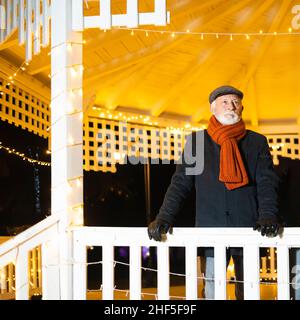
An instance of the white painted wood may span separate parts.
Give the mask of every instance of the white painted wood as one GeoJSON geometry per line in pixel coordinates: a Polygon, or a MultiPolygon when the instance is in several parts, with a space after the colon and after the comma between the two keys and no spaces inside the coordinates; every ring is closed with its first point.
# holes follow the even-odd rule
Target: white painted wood
{"type": "Polygon", "coordinates": [[[226,248],[223,244],[219,244],[214,247],[214,263],[215,285],[215,300],[226,300],[226,248]]]}
{"type": "Polygon", "coordinates": [[[25,41],[25,27],[24,23],[25,21],[25,9],[24,0],[19,0],[19,4],[18,15],[19,15],[18,20],[18,31],[19,45],[23,45],[25,41]]]}
{"type": "Polygon", "coordinates": [[[129,276],[130,284],[130,299],[133,300],[141,300],[142,274],[141,270],[142,265],[141,246],[137,244],[138,245],[131,245],[130,248],[130,268],[129,272],[130,272],[129,276]]]}
{"type": "Polygon", "coordinates": [[[159,246],[157,248],[157,296],[159,300],[168,300],[170,295],[170,280],[169,269],[170,271],[169,264],[169,248],[167,244],[163,243],[159,246]]]}
{"type": "Polygon", "coordinates": [[[197,269],[197,248],[195,245],[191,244],[186,247],[186,256],[185,260],[186,268],[186,299],[191,300],[197,300],[198,296],[198,290],[197,269]]]}
{"type": "Polygon", "coordinates": [[[87,251],[86,246],[82,244],[77,238],[74,242],[74,262],[73,280],[74,286],[73,293],[74,291],[73,299],[76,300],[85,300],[86,298],[87,286],[87,251]]]}
{"type": "Polygon", "coordinates": [[[15,29],[17,27],[18,17],[18,12],[17,7],[18,9],[18,4],[19,0],[13,0],[13,8],[12,23],[12,29],[15,29]]]}
{"type": "Polygon", "coordinates": [[[40,17],[41,19],[40,12],[41,8],[40,4],[40,0],[35,0],[34,5],[34,54],[36,55],[40,53],[40,46],[41,42],[40,31],[40,17]]]}
{"type": "Polygon", "coordinates": [[[7,283],[6,279],[7,279],[6,267],[4,267],[0,269],[0,282],[1,294],[3,294],[7,292],[7,283]]]}
{"type": "MultiPolygon", "coordinates": [[[[0,255],[0,267],[4,267],[10,263],[15,260],[17,250],[15,249],[14,249],[2,255],[0,255]]],[[[1,244],[0,249],[3,245],[5,244],[1,244]]]]}
{"type": "Polygon", "coordinates": [[[102,299],[105,300],[113,300],[114,298],[114,249],[113,244],[104,244],[102,248],[102,262],[103,260],[102,269],[102,286],[103,284],[102,299]]]}
{"type": "Polygon", "coordinates": [[[139,23],[138,5],[138,0],[127,0],[127,15],[128,27],[134,27],[132,28],[138,27],[139,23]]]}
{"type": "Polygon", "coordinates": [[[258,245],[253,244],[249,245],[245,245],[244,248],[244,300],[260,300],[260,276],[259,271],[260,273],[259,258],[259,249],[258,245]]]}
{"type": "Polygon", "coordinates": [[[26,61],[30,61],[32,58],[32,22],[31,18],[32,14],[32,0],[27,0],[26,3],[26,32],[25,36],[26,50],[26,61]]]}
{"type": "Polygon", "coordinates": [[[28,300],[29,296],[29,289],[28,258],[28,251],[24,250],[20,246],[16,261],[15,273],[16,295],[16,300],[28,300]]]}
{"type": "Polygon", "coordinates": [[[50,7],[48,3],[48,0],[43,0],[42,13],[42,46],[45,47],[49,45],[49,41],[50,37],[49,38],[50,26],[50,7]]]}
{"type": "MultiPolygon", "coordinates": [[[[166,0],[155,0],[155,12],[138,13],[138,0],[127,0],[127,14],[111,14],[111,0],[101,0],[99,4],[100,6],[100,16],[88,16],[84,17],[84,28],[92,28],[111,29],[112,26],[136,27],[139,25],[165,25],[170,22],[170,13],[166,11],[166,0]]],[[[74,23],[75,30],[80,30],[82,23],[76,12],[75,16],[74,23]]]]}
{"type": "Polygon", "coordinates": [[[278,246],[277,249],[277,299],[280,300],[289,300],[290,298],[290,287],[289,283],[290,275],[289,252],[289,248],[286,246],[278,246]]]}
{"type": "Polygon", "coordinates": [[[41,250],[41,246],[40,244],[37,251],[38,271],[37,269],[38,273],[38,288],[42,288],[42,263],[41,250]]]}
{"type": "Polygon", "coordinates": [[[155,19],[155,23],[154,24],[159,26],[163,26],[167,24],[167,19],[166,4],[166,0],[155,0],[155,15],[156,15],[155,19]]]}
{"type": "Polygon", "coordinates": [[[12,29],[12,0],[6,0],[6,35],[9,35],[11,33],[12,29]]]}
{"type": "Polygon", "coordinates": [[[14,264],[12,263],[11,262],[8,266],[8,292],[12,293],[13,292],[14,284],[14,264]]]}
{"type": "Polygon", "coordinates": [[[100,14],[99,25],[101,29],[110,29],[112,25],[111,14],[111,0],[101,0],[100,3],[100,14]]]}
{"type": "Polygon", "coordinates": [[[5,0],[0,0],[0,42],[2,42],[4,40],[6,27],[6,13],[5,4],[5,0]]]}
{"type": "Polygon", "coordinates": [[[67,0],[51,0],[51,43],[54,50],[51,56],[51,74],[53,75],[51,79],[51,123],[57,122],[52,127],[52,137],[61,137],[58,139],[51,139],[52,161],[51,171],[52,179],[51,183],[52,189],[52,210],[60,219],[59,227],[60,251],[60,263],[61,299],[73,299],[74,294],[73,271],[73,246],[72,233],[66,231],[71,225],[82,224],[83,218],[83,210],[77,208],[82,208],[83,204],[83,187],[82,183],[78,186],[75,179],[83,176],[82,141],[82,119],[76,122],[76,117],[82,110],[82,94],[80,90],[82,87],[82,73],[79,73],[77,77],[72,77],[72,71],[70,66],[75,65],[79,66],[82,65],[82,33],[72,31],[72,2],[67,0]],[[78,113],[68,115],[70,106],[76,108],[78,113]],[[55,119],[58,113],[62,113],[62,117],[55,119]],[[58,93],[61,99],[55,99],[58,93]],[[66,187],[60,188],[62,184],[66,187]]]}
{"type": "Polygon", "coordinates": [[[37,251],[35,247],[32,251],[32,270],[30,270],[30,274],[32,271],[32,276],[33,288],[37,288],[38,286],[37,269],[37,251]]]}
{"type": "Polygon", "coordinates": [[[53,239],[43,243],[41,248],[42,260],[42,296],[43,300],[60,300],[60,290],[59,267],[59,252],[58,247],[59,243],[57,238],[53,237],[53,239]]]}
{"type": "Polygon", "coordinates": [[[83,31],[84,29],[84,18],[83,5],[83,1],[81,0],[73,0],[72,3],[72,29],[75,31],[83,31]]]}

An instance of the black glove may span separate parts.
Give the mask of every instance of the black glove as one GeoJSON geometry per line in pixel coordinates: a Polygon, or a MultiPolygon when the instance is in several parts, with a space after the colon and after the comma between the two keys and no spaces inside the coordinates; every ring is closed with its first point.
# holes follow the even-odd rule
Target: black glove
{"type": "Polygon", "coordinates": [[[278,234],[281,227],[281,225],[276,217],[275,218],[271,217],[272,218],[259,218],[256,223],[255,227],[252,229],[255,230],[260,231],[262,236],[266,235],[268,237],[276,237],[278,234]]]}
{"type": "Polygon", "coordinates": [[[148,235],[151,241],[152,238],[157,241],[162,241],[162,234],[166,234],[171,228],[171,224],[164,220],[158,219],[156,219],[150,223],[148,227],[148,235]]]}

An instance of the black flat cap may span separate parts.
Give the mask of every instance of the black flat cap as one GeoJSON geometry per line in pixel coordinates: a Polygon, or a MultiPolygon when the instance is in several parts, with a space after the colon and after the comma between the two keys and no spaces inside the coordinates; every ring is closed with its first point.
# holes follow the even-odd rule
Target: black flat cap
{"type": "Polygon", "coordinates": [[[243,93],[239,90],[231,86],[226,85],[217,88],[211,92],[209,96],[209,100],[210,104],[217,98],[221,96],[229,94],[233,94],[237,95],[241,99],[243,99],[243,93]]]}

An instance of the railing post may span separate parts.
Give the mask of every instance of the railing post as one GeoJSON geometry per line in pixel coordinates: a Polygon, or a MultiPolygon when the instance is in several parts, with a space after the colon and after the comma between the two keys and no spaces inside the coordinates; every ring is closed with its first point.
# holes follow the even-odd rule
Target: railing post
{"type": "Polygon", "coordinates": [[[193,245],[187,245],[186,248],[186,256],[185,260],[186,268],[186,299],[189,300],[197,300],[198,296],[198,291],[197,270],[197,247],[193,245]]]}
{"type": "Polygon", "coordinates": [[[169,264],[169,248],[165,243],[161,243],[157,248],[157,283],[157,296],[159,300],[169,300],[170,292],[169,294],[170,288],[169,289],[170,285],[169,264]]]}
{"type": "Polygon", "coordinates": [[[102,299],[105,300],[113,300],[114,298],[114,249],[113,244],[104,244],[102,248],[102,259],[103,263],[102,268],[102,282],[103,286],[102,299]]]}
{"type": "Polygon", "coordinates": [[[277,296],[278,300],[289,300],[290,298],[289,273],[290,272],[289,259],[289,248],[286,246],[278,246],[277,251],[277,296]]]}
{"type": "Polygon", "coordinates": [[[130,280],[130,299],[133,300],[140,300],[141,298],[141,266],[142,268],[141,261],[141,246],[139,245],[131,245],[130,248],[130,276],[129,274],[130,280]]]}
{"type": "Polygon", "coordinates": [[[245,245],[244,250],[244,264],[243,262],[244,270],[244,300],[260,300],[260,272],[259,249],[258,245],[245,245]]]}
{"type": "Polygon", "coordinates": [[[215,300],[226,300],[226,247],[223,245],[219,244],[215,246],[214,251],[214,264],[215,284],[215,300]]]}
{"type": "Polygon", "coordinates": [[[53,240],[43,243],[41,247],[42,261],[42,300],[60,300],[60,295],[59,262],[59,256],[58,239],[53,239],[53,240]]]}
{"type": "Polygon", "coordinates": [[[16,300],[28,300],[29,296],[29,283],[28,262],[28,253],[25,249],[19,248],[19,251],[16,259],[15,278],[16,300]]]}
{"type": "Polygon", "coordinates": [[[87,248],[80,240],[76,239],[75,238],[74,249],[74,268],[73,275],[74,279],[73,280],[74,288],[73,290],[74,294],[73,299],[76,300],[86,300],[87,286],[87,248]]]}
{"type": "Polygon", "coordinates": [[[6,267],[4,267],[0,269],[0,282],[1,294],[6,293],[7,291],[7,280],[6,282],[7,278],[6,267]]]}

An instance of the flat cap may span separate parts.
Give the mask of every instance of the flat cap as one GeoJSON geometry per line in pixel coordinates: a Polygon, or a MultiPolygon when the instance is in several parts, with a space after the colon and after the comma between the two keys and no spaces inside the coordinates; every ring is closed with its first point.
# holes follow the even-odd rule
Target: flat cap
{"type": "Polygon", "coordinates": [[[241,99],[243,99],[243,93],[239,90],[231,86],[226,85],[217,88],[211,92],[209,96],[209,100],[210,104],[217,98],[221,96],[229,94],[233,94],[237,95],[241,99]]]}

